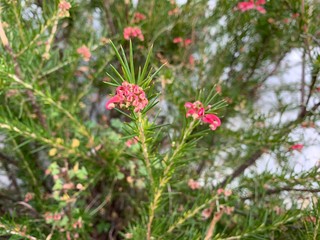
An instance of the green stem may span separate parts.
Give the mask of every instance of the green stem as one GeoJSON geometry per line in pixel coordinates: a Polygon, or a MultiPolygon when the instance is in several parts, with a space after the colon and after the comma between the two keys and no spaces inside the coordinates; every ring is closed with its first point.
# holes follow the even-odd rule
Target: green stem
{"type": "Polygon", "coordinates": [[[169,156],[168,154],[164,157],[163,161],[165,164],[168,163],[164,170],[163,175],[160,179],[159,184],[155,190],[154,198],[149,208],[149,220],[147,226],[147,237],[146,235],[147,240],[151,240],[151,229],[156,210],[160,201],[164,188],[170,180],[172,175],[171,167],[172,168],[174,161],[175,158],[180,152],[186,142],[187,137],[190,135],[194,128],[197,120],[195,118],[190,124],[188,128],[185,130],[181,141],[170,157],[169,156]]]}
{"type": "Polygon", "coordinates": [[[152,168],[149,155],[147,146],[146,141],[146,137],[144,129],[144,125],[145,121],[142,117],[142,115],[139,111],[138,116],[138,121],[139,139],[140,143],[141,141],[141,146],[144,159],[149,178],[153,187],[153,177],[152,168]]]}

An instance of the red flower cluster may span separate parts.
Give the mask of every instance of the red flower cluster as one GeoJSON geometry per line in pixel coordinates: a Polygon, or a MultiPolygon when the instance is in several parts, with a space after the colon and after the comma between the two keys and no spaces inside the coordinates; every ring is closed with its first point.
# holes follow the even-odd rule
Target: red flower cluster
{"type": "Polygon", "coordinates": [[[58,8],[63,11],[67,11],[71,8],[71,4],[68,2],[64,0],[63,0],[59,3],[58,8]]]}
{"type": "Polygon", "coordinates": [[[137,12],[134,14],[134,21],[133,19],[134,23],[140,23],[138,22],[142,21],[146,19],[146,16],[144,14],[137,12]]]}
{"type": "Polygon", "coordinates": [[[242,2],[238,3],[238,9],[243,12],[253,9],[257,10],[258,11],[263,14],[267,13],[266,12],[266,11],[262,5],[266,4],[266,1],[264,0],[257,0],[255,3],[254,0],[250,0],[247,2],[242,2]]]}
{"type": "Polygon", "coordinates": [[[208,123],[211,130],[214,130],[221,125],[221,123],[220,118],[213,114],[205,114],[205,109],[203,105],[200,101],[193,102],[195,103],[187,102],[185,103],[185,107],[188,109],[186,115],[186,117],[192,117],[195,119],[201,120],[202,122],[207,123],[208,123]]]}
{"type": "Polygon", "coordinates": [[[304,145],[302,144],[297,144],[293,145],[288,149],[292,151],[293,150],[301,151],[303,149],[304,145]]]}
{"type": "Polygon", "coordinates": [[[124,39],[129,40],[133,37],[133,38],[137,38],[141,40],[142,41],[144,41],[144,35],[142,33],[141,29],[138,27],[125,27],[123,33],[124,39]]]}
{"type": "Polygon", "coordinates": [[[118,103],[121,109],[123,107],[128,108],[132,105],[134,107],[134,111],[137,112],[141,111],[148,103],[148,101],[142,88],[137,85],[133,84],[131,84],[125,81],[126,82],[123,82],[121,86],[117,87],[116,91],[116,95],[111,98],[106,104],[106,108],[109,110],[114,108],[115,107],[115,103],[118,103]]]}
{"type": "Polygon", "coordinates": [[[192,40],[188,38],[186,39],[184,39],[180,37],[177,37],[173,39],[173,43],[178,44],[178,43],[182,43],[185,47],[189,46],[192,42],[192,40]]]}
{"type": "Polygon", "coordinates": [[[82,46],[81,47],[77,49],[77,53],[82,56],[83,60],[85,61],[89,61],[91,57],[91,53],[88,47],[84,45],[82,46]]]}

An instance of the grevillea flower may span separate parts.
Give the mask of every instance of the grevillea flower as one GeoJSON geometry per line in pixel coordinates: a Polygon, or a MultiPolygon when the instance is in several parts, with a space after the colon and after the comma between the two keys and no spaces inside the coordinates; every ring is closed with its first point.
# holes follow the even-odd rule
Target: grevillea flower
{"type": "Polygon", "coordinates": [[[84,45],[82,46],[81,47],[77,49],[77,53],[81,55],[84,61],[89,61],[91,56],[91,53],[88,47],[84,45]]]}
{"type": "Polygon", "coordinates": [[[137,143],[138,143],[138,139],[139,138],[135,137],[134,138],[127,140],[125,144],[126,144],[126,146],[130,148],[131,146],[137,143]]]}
{"type": "Polygon", "coordinates": [[[204,116],[205,110],[203,104],[199,101],[197,101],[193,103],[189,102],[186,102],[184,106],[188,109],[186,115],[186,117],[190,117],[191,115],[194,119],[198,119],[201,120],[204,116]]]}
{"type": "MultiPolygon", "coordinates": [[[[191,118],[200,120],[205,123],[208,123],[211,130],[214,130],[221,125],[221,120],[216,115],[212,114],[205,114],[205,108],[201,102],[199,101],[197,101],[193,103],[189,102],[186,102],[184,106],[188,109],[187,110],[186,117],[193,117],[191,118]]],[[[208,106],[207,109],[211,107],[209,106],[208,106]]]]}
{"type": "Polygon", "coordinates": [[[183,42],[183,38],[179,37],[177,37],[173,39],[173,43],[179,43],[183,42]]]}
{"type": "Polygon", "coordinates": [[[175,7],[177,8],[171,9],[173,10],[168,11],[168,15],[170,16],[179,14],[180,11],[179,8],[175,7]]]}
{"type": "Polygon", "coordinates": [[[216,115],[212,114],[207,114],[203,117],[202,121],[205,123],[209,123],[209,126],[211,130],[217,130],[215,129],[221,125],[221,121],[220,120],[216,115]]]}
{"type": "Polygon", "coordinates": [[[241,11],[243,12],[254,9],[258,11],[263,14],[267,13],[266,12],[266,11],[262,5],[263,5],[267,2],[264,0],[258,0],[254,2],[254,0],[250,0],[247,2],[242,2],[238,3],[238,4],[237,8],[241,11]]]}
{"type": "Polygon", "coordinates": [[[66,11],[70,9],[71,8],[71,4],[68,2],[64,0],[60,2],[58,6],[59,9],[63,11],[66,11]]]}
{"type": "Polygon", "coordinates": [[[142,88],[137,85],[133,84],[131,84],[125,81],[126,82],[123,82],[121,86],[117,87],[116,91],[116,95],[111,98],[106,104],[106,108],[109,110],[114,108],[116,104],[119,104],[120,108],[124,107],[129,109],[130,105],[134,107],[134,111],[137,112],[141,111],[148,103],[145,93],[142,88]]]}
{"type": "Polygon", "coordinates": [[[188,185],[190,188],[190,189],[194,190],[202,188],[201,187],[201,186],[199,182],[192,179],[189,179],[188,184],[188,185]]]}
{"type": "Polygon", "coordinates": [[[177,37],[173,39],[173,43],[177,44],[182,43],[182,46],[186,47],[190,45],[191,43],[192,45],[192,40],[190,38],[184,39],[181,37],[177,37]]]}
{"type": "Polygon", "coordinates": [[[201,214],[201,215],[203,219],[204,220],[208,219],[211,215],[213,210],[212,208],[207,208],[203,210],[201,214]]]}
{"type": "Polygon", "coordinates": [[[190,55],[189,58],[189,64],[193,67],[195,64],[195,59],[193,55],[190,55]]]}
{"type": "Polygon", "coordinates": [[[189,39],[185,39],[184,42],[185,47],[186,46],[189,46],[192,42],[192,40],[188,38],[189,39]]]}
{"type": "Polygon", "coordinates": [[[59,10],[59,17],[63,18],[64,17],[69,17],[69,11],[67,11],[71,8],[71,4],[67,1],[64,0],[60,1],[60,2],[58,6],[59,10]]]}
{"type": "Polygon", "coordinates": [[[27,202],[31,201],[34,197],[34,193],[27,192],[29,193],[26,193],[25,197],[24,202],[27,202]]]}
{"type": "Polygon", "coordinates": [[[142,33],[141,29],[138,27],[126,27],[125,29],[124,27],[123,33],[124,39],[129,40],[132,38],[137,38],[142,41],[144,41],[144,35],[142,33]]]}
{"type": "Polygon", "coordinates": [[[146,19],[146,16],[144,14],[137,12],[134,14],[134,21],[133,19],[134,23],[140,23],[138,22],[142,21],[146,19]]]}
{"type": "Polygon", "coordinates": [[[294,144],[296,145],[292,145],[289,149],[290,150],[294,150],[301,151],[303,149],[304,145],[302,144],[294,144]]]}

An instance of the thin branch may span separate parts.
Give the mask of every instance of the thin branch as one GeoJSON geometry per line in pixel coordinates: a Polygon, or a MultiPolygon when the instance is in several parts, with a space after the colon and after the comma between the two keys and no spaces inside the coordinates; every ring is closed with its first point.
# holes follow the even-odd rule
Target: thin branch
{"type": "Polygon", "coordinates": [[[110,5],[110,1],[108,0],[104,0],[104,2],[103,6],[106,13],[107,21],[108,24],[111,32],[111,35],[115,35],[116,33],[115,25],[114,24],[111,10],[110,5]]]}
{"type": "Polygon", "coordinates": [[[18,236],[26,238],[30,240],[36,240],[38,239],[30,235],[28,235],[23,232],[16,230],[19,228],[14,228],[14,231],[13,229],[9,229],[4,225],[0,223],[0,228],[6,229],[4,230],[9,234],[14,235],[18,235],[18,236]]]}
{"type": "Polygon", "coordinates": [[[212,238],[213,234],[216,224],[221,218],[224,212],[223,210],[222,210],[218,212],[214,214],[214,215],[209,227],[204,240],[210,240],[212,238]]]}
{"type": "MultiPolygon", "coordinates": [[[[283,188],[271,189],[270,189],[266,191],[267,192],[260,194],[264,196],[266,195],[270,195],[277,194],[284,191],[302,192],[317,193],[319,193],[320,191],[320,189],[304,189],[289,187],[281,187],[283,188]]],[[[242,200],[253,199],[256,197],[257,197],[258,194],[252,194],[252,195],[245,197],[241,198],[242,200]]]]}
{"type": "Polygon", "coordinates": [[[145,163],[146,164],[146,168],[151,182],[151,186],[153,186],[153,182],[154,182],[153,178],[152,167],[149,154],[148,147],[146,141],[146,135],[144,129],[144,121],[141,113],[138,113],[138,121],[139,139],[140,143],[141,141],[141,146],[145,163]]]}
{"type": "Polygon", "coordinates": [[[306,50],[304,47],[302,58],[302,63],[301,80],[301,90],[300,88],[301,94],[301,107],[302,109],[306,107],[305,104],[305,87],[306,83],[305,80],[306,64],[306,50]]]}
{"type": "Polygon", "coordinates": [[[241,165],[235,170],[234,171],[231,175],[227,176],[217,187],[218,188],[223,188],[230,182],[239,176],[249,167],[253,165],[256,161],[263,153],[264,152],[260,149],[258,150],[252,154],[250,158],[241,165]]]}
{"type": "MultiPolygon", "coordinates": [[[[15,54],[14,54],[4,30],[2,23],[0,18],[0,38],[5,49],[11,57],[14,63],[14,67],[15,73],[16,74],[18,78],[22,79],[22,73],[15,54]]],[[[42,126],[46,129],[48,128],[47,125],[44,114],[42,112],[40,107],[36,101],[36,99],[32,91],[28,89],[25,92],[30,102],[34,112],[38,118],[42,126]]]]}
{"type": "MultiPolygon", "coordinates": [[[[218,184],[217,188],[222,188],[224,187],[230,182],[242,174],[246,169],[254,164],[261,156],[264,152],[264,150],[263,149],[269,147],[266,145],[253,153],[250,158],[237,168],[236,168],[232,174],[228,176],[219,184],[218,184]]],[[[291,126],[296,124],[302,121],[313,112],[320,106],[320,102],[318,102],[310,109],[312,110],[300,112],[296,120],[290,122],[283,127],[284,130],[286,130],[284,134],[290,132],[291,130],[291,126]]]]}

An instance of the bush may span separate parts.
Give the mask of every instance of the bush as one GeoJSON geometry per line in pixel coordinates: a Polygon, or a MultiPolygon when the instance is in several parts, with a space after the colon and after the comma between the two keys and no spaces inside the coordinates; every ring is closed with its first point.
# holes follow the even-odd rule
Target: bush
{"type": "Polygon", "coordinates": [[[182,1],[167,0],[113,1],[37,0],[1,1],[0,10],[0,97],[2,103],[0,107],[0,235],[7,239],[251,239],[318,239],[319,231],[319,152],[320,35],[318,30],[320,7],[316,0],[304,1],[287,0],[227,1],[194,0],[182,1]]]}

